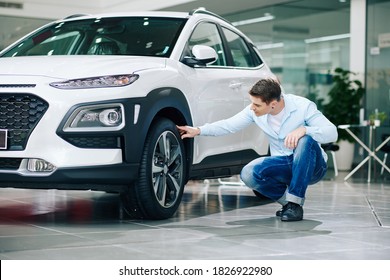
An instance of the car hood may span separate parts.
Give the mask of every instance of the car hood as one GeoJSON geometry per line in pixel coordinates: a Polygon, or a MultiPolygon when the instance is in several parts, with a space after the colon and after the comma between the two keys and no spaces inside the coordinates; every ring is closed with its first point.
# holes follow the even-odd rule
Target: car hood
{"type": "Polygon", "coordinates": [[[129,74],[152,68],[161,68],[165,67],[165,59],[161,58],[148,57],[114,56],[81,56],[45,56],[23,57],[0,58],[0,75],[19,76],[41,76],[50,77],[56,79],[68,79],[90,77],[117,74],[129,74]]]}

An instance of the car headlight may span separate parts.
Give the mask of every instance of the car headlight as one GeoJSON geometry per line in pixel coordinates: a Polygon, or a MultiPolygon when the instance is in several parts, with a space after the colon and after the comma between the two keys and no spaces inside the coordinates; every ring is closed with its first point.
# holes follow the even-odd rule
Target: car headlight
{"type": "Polygon", "coordinates": [[[124,109],[122,104],[104,104],[98,105],[83,106],[76,109],[70,116],[64,126],[64,131],[113,131],[121,129],[125,125],[123,115],[124,117],[124,109]]]}
{"type": "Polygon", "coordinates": [[[93,88],[116,87],[120,87],[129,85],[136,81],[140,76],[136,74],[124,74],[122,75],[114,75],[94,77],[75,79],[58,82],[54,82],[50,83],[50,86],[60,89],[84,89],[93,88]]]}

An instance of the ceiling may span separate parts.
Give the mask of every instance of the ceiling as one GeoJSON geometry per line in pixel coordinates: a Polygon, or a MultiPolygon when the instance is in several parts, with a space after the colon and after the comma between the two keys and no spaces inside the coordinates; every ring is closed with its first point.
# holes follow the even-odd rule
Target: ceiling
{"type": "Polygon", "coordinates": [[[186,12],[198,7],[205,7],[209,10],[222,15],[230,14],[242,10],[243,7],[248,10],[250,9],[278,4],[288,2],[295,2],[290,0],[198,0],[108,0],[36,0],[0,0],[0,15],[31,17],[51,19],[58,19],[72,14],[83,13],[123,12],[124,11],[161,10],[186,11],[186,12]]]}

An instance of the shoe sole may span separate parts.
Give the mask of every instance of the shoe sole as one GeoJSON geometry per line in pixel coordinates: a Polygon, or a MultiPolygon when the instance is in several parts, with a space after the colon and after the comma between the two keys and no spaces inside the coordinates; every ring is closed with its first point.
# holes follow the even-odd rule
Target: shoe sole
{"type": "Polygon", "coordinates": [[[303,220],[303,216],[302,218],[293,218],[295,219],[286,217],[281,217],[281,221],[286,222],[299,221],[303,220]]]}

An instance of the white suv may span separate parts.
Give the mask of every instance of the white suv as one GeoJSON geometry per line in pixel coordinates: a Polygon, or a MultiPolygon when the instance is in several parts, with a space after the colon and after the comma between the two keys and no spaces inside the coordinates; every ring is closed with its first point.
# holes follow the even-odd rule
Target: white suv
{"type": "Polygon", "coordinates": [[[45,25],[0,52],[0,187],[93,190],[121,193],[124,209],[133,217],[156,219],[169,218],[174,214],[181,200],[184,187],[188,180],[231,176],[239,173],[243,165],[256,157],[267,154],[269,146],[259,128],[251,127],[230,136],[181,140],[175,125],[199,125],[232,116],[249,104],[248,90],[258,80],[273,75],[250,40],[227,21],[203,9],[199,9],[188,13],[158,12],[74,16],[45,25]]]}

